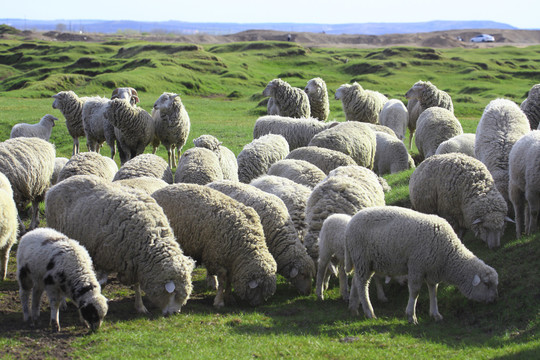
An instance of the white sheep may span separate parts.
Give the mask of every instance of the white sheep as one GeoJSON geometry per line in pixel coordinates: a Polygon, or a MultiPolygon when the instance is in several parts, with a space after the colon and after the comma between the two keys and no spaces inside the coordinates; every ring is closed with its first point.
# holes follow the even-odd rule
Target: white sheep
{"type": "Polygon", "coordinates": [[[67,163],[70,159],[63,157],[56,157],[55,160],[54,168],[53,173],[51,177],[50,186],[55,185],[58,181],[58,176],[63,168],[67,163]]]}
{"type": "Polygon", "coordinates": [[[198,147],[194,147],[185,151],[180,158],[178,164],[174,177],[174,183],[192,183],[202,185],[218,180],[223,180],[223,172],[217,155],[212,151],[206,148],[198,147]]]}
{"type": "Polygon", "coordinates": [[[118,171],[118,167],[115,161],[110,158],[101,155],[95,152],[80,152],[80,153],[73,155],[69,160],[62,168],[57,177],[57,182],[60,182],[72,176],[79,175],[95,175],[108,181],[112,181],[118,171]]]}
{"type": "Polygon", "coordinates": [[[521,110],[525,113],[530,124],[530,129],[535,130],[539,127],[540,123],[540,84],[535,84],[529,91],[526,99],[522,102],[520,106],[521,110]]]}
{"type": "Polygon", "coordinates": [[[157,191],[152,195],[163,209],[174,231],[178,242],[187,255],[191,256],[200,264],[204,265],[207,271],[207,276],[218,276],[218,289],[214,302],[214,307],[223,307],[226,301],[233,301],[231,290],[241,299],[248,301],[253,306],[260,305],[276,291],[276,262],[270,253],[266,244],[260,219],[255,210],[210,187],[193,184],[173,184],[157,191]]]}
{"type": "Polygon", "coordinates": [[[385,103],[379,115],[379,120],[380,124],[388,127],[392,129],[398,138],[399,140],[403,141],[405,138],[408,125],[409,117],[408,111],[402,101],[397,99],[391,99],[385,103]]]}
{"type": "Polygon", "coordinates": [[[114,184],[142,191],[149,195],[162,188],[170,184],[161,179],[155,177],[147,176],[142,176],[140,177],[126,178],[119,180],[115,180],[114,184]]]}
{"type": "Polygon", "coordinates": [[[176,166],[175,156],[174,152],[176,147],[176,158],[179,159],[181,150],[186,143],[190,130],[190,118],[178,94],[168,92],[164,92],[156,101],[153,107],[152,116],[154,120],[155,136],[159,142],[154,141],[153,146],[153,153],[155,154],[160,141],[164,145],[167,151],[169,165],[171,169],[176,166]]]}
{"type": "Polygon", "coordinates": [[[448,110],[440,107],[430,107],[422,112],[418,119],[415,139],[415,143],[422,158],[427,158],[434,155],[439,145],[443,142],[455,136],[463,134],[463,130],[461,124],[454,114],[448,110]]]}
{"type": "Polygon", "coordinates": [[[409,322],[417,324],[416,303],[422,283],[426,281],[429,290],[430,304],[429,314],[438,321],[443,319],[438,310],[436,293],[439,282],[446,282],[457,287],[468,298],[476,301],[493,302],[497,297],[498,275],[496,271],[477,257],[463,245],[446,220],[434,215],[427,215],[405,208],[392,206],[371,207],[360,211],[350,219],[345,235],[346,247],[346,266],[354,265],[354,273],[349,300],[349,310],[358,315],[358,306],[360,302],[367,318],[375,318],[368,291],[369,281],[374,273],[382,275],[397,276],[406,274],[409,288],[409,299],[406,311],[409,322]]]}
{"type": "Polygon", "coordinates": [[[340,166],[356,165],[357,164],[352,157],[340,151],[314,146],[309,146],[296,149],[290,152],[285,159],[300,160],[306,161],[316,166],[326,174],[327,174],[334,169],[340,166]]]}
{"type": "Polygon", "coordinates": [[[223,179],[238,181],[238,166],[235,154],[231,150],[221,144],[223,143],[215,137],[211,135],[202,135],[197,138],[193,140],[195,147],[201,147],[206,148],[212,151],[217,155],[223,174],[223,179]]]}
{"type": "Polygon", "coordinates": [[[376,149],[373,168],[374,172],[379,175],[390,174],[400,172],[415,167],[414,161],[408,152],[406,147],[403,142],[399,140],[399,139],[388,134],[376,131],[375,133],[376,137],[376,149]]]}
{"type": "Polygon", "coordinates": [[[412,149],[412,143],[416,128],[417,120],[422,111],[422,108],[418,99],[412,98],[407,102],[408,118],[408,122],[407,126],[409,130],[409,149],[412,149]]]}
{"type": "Polygon", "coordinates": [[[13,193],[10,182],[4,174],[0,172],[0,280],[4,280],[6,279],[10,248],[16,243],[18,234],[18,227],[17,210],[16,205],[13,199],[13,193]]]}
{"type": "Polygon", "coordinates": [[[107,300],[101,293],[101,287],[95,275],[92,260],[87,250],[76,241],[51,228],[39,228],[25,234],[20,240],[17,252],[17,274],[24,321],[31,320],[32,324],[39,319],[40,307],[40,300],[45,289],[50,304],[51,312],[50,318],[53,331],[60,331],[59,316],[59,308],[65,297],[71,299],[78,309],[81,322],[94,331],[100,327],[108,309],[107,300]],[[30,313],[29,304],[30,290],[32,294],[32,304],[30,313]]]}
{"type": "Polygon", "coordinates": [[[371,123],[379,123],[379,114],[388,98],[379,92],[365,89],[355,81],[353,84],[343,84],[335,91],[335,100],[341,100],[344,113],[347,121],[357,121],[371,123]]]}
{"type": "Polygon", "coordinates": [[[54,109],[58,109],[64,116],[66,120],[66,125],[68,132],[73,139],[72,155],[73,155],[79,152],[79,137],[85,136],[82,120],[82,110],[84,102],[90,98],[86,97],[80,97],[72,91],[62,91],[52,96],[54,99],[52,106],[54,109]]]}
{"type": "Polygon", "coordinates": [[[164,181],[169,184],[173,184],[173,174],[171,168],[163,158],[153,154],[142,154],[131,159],[122,165],[115,174],[113,180],[114,181],[125,179],[141,177],[147,176],[156,178],[164,181]]]}
{"type": "Polygon", "coordinates": [[[384,193],[391,191],[391,187],[383,177],[379,176],[373,176],[374,172],[364,167],[356,165],[350,166],[341,166],[329,172],[327,177],[338,176],[344,176],[349,177],[361,182],[372,182],[376,179],[379,184],[382,188],[384,193]]]}
{"type": "Polygon", "coordinates": [[[273,100],[272,108],[276,107],[279,112],[278,115],[296,118],[308,118],[310,115],[310,105],[308,97],[306,93],[300,89],[293,87],[286,82],[280,79],[271,80],[263,91],[263,96],[270,96],[273,100]]]}
{"type": "Polygon", "coordinates": [[[329,101],[327,87],[325,81],[318,77],[309,80],[304,90],[308,97],[310,105],[310,114],[312,118],[315,118],[321,121],[326,121],[328,118],[330,110],[329,109],[329,101]]]}
{"type": "Polygon", "coordinates": [[[283,136],[274,134],[268,134],[252,141],[244,146],[242,150],[238,155],[237,159],[238,167],[238,180],[244,183],[248,183],[259,176],[266,174],[270,166],[274,163],[285,158],[289,153],[289,146],[286,140],[283,136]]]}
{"type": "Polygon", "coordinates": [[[442,142],[437,148],[435,154],[458,153],[462,153],[470,156],[475,158],[475,152],[474,147],[476,135],[469,133],[463,133],[465,134],[458,135],[451,138],[442,142]]]}
{"type": "Polygon", "coordinates": [[[46,141],[49,141],[52,131],[52,127],[54,127],[55,123],[58,119],[52,115],[48,114],[42,117],[40,121],[36,124],[19,123],[13,126],[10,134],[10,138],[23,137],[37,137],[42,139],[46,141]]]}
{"type": "Polygon", "coordinates": [[[435,155],[423,161],[410,177],[409,188],[410,200],[413,209],[425,213],[436,214],[446,219],[452,226],[459,237],[463,239],[466,230],[470,230],[491,248],[498,247],[508,219],[506,202],[495,186],[492,176],[484,164],[478,160],[465,154],[455,153],[435,155]]]}
{"type": "Polygon", "coordinates": [[[165,214],[155,200],[141,191],[133,191],[91,175],[79,175],[67,179],[52,187],[47,193],[45,201],[45,211],[48,225],[72,238],[77,239],[89,252],[93,260],[96,270],[104,272],[117,272],[119,281],[127,285],[135,284],[135,309],[142,314],[147,312],[142,300],[141,288],[148,297],[161,311],[164,316],[179,312],[191,294],[192,288],[191,276],[194,266],[193,260],[184,255],[177,242],[165,214]]]}
{"type": "Polygon", "coordinates": [[[413,85],[407,92],[404,96],[409,100],[416,99],[419,103],[422,112],[431,107],[440,107],[449,110],[452,114],[454,111],[452,100],[449,94],[437,88],[435,85],[428,81],[422,81],[420,80],[413,85]]]}
{"type": "MultiPolygon", "coordinates": [[[[271,175],[286,178],[311,189],[326,177],[326,174],[317,166],[305,160],[291,159],[287,158],[273,163],[268,170],[267,175],[271,175]]],[[[353,163],[354,160],[350,159],[353,163]]]]}

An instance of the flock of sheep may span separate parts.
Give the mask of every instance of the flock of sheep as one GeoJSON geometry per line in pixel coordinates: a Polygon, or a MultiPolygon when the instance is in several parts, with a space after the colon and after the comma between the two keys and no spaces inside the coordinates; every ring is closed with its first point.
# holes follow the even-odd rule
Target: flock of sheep
{"type": "Polygon", "coordinates": [[[315,281],[316,296],[322,300],[332,274],[339,276],[340,292],[352,313],[357,313],[360,303],[367,318],[375,318],[367,289],[373,276],[379,300],[386,301],[382,279],[408,283],[409,297],[406,313],[409,321],[417,324],[416,302],[422,282],[428,283],[431,316],[436,320],[443,319],[437,308],[437,287],[440,282],[452,283],[469,299],[490,302],[497,298],[498,273],[468,250],[460,241],[468,230],[492,248],[498,247],[507,222],[515,216],[517,237],[536,231],[540,204],[540,132],[536,131],[540,118],[540,85],[535,85],[520,107],[508,100],[498,99],[488,103],[475,134],[464,134],[448,94],[429,82],[419,81],[406,93],[408,104],[364,88],[358,83],[341,85],[334,96],[342,101],[346,122],[329,122],[328,92],[324,80],[315,77],[302,91],[277,78],[271,81],[262,93],[268,97],[268,114],[255,121],[252,141],[236,156],[213,135],[202,135],[194,140],[195,146],[179,156],[190,131],[190,118],[177,93],[162,93],[150,114],[138,106],[138,92],[132,88],[115,88],[110,99],[98,97],[78,97],[72,90],[54,94],[52,107],[61,111],[73,141],[72,158],[56,158],[55,146],[48,141],[57,118],[46,114],[37,125],[16,124],[9,139],[0,143],[0,244],[1,278],[5,279],[10,249],[18,239],[17,271],[24,321],[38,320],[42,293],[46,290],[50,303],[52,328],[59,331],[59,310],[68,297],[78,308],[81,321],[94,330],[100,326],[107,312],[107,301],[100,293],[109,273],[116,273],[120,282],[134,286],[136,311],[146,313],[142,292],[166,315],[178,312],[192,294],[192,272],[196,264],[206,267],[208,284],[216,289],[214,307],[222,307],[240,299],[256,307],[272,296],[276,289],[276,274],[280,274],[302,294],[310,294],[315,281]],[[391,189],[381,175],[416,167],[404,143],[407,128],[414,138],[422,160],[410,178],[411,209],[385,205],[384,193],[391,189]],[[18,214],[32,203],[32,220],[27,230],[18,214]],[[47,228],[39,228],[39,203],[44,200],[47,228]],[[160,142],[167,148],[168,162],[154,154],[160,142]],[[98,154],[104,142],[110,146],[112,159],[98,154]],[[80,152],[78,137],[86,136],[88,152],[80,152]],[[142,154],[148,145],[153,145],[153,154],[142,154]],[[113,160],[118,149],[121,168],[113,160]],[[354,271],[350,287],[347,273],[354,271]]]}

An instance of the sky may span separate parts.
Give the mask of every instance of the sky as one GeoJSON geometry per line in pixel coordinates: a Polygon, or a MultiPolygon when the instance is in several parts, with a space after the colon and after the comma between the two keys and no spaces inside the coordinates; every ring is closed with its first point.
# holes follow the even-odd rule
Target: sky
{"type": "Polygon", "coordinates": [[[85,19],[108,20],[134,20],[151,22],[173,20],[190,22],[253,23],[307,23],[330,24],[380,22],[422,22],[436,20],[488,20],[505,23],[521,29],[540,29],[540,0],[494,0],[490,1],[458,0],[444,2],[425,0],[335,0],[273,0],[269,1],[245,0],[155,0],[130,0],[126,1],[96,0],[85,1],[73,0],[0,0],[0,18],[15,18],[37,20],[81,20],[85,19]]]}

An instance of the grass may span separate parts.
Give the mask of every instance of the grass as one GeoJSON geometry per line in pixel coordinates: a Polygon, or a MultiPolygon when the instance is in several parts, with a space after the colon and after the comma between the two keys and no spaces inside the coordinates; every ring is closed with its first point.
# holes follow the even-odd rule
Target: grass
{"type": "MultiPolygon", "coordinates": [[[[419,79],[431,81],[453,97],[456,115],[466,131],[473,134],[485,106],[496,97],[506,97],[520,104],[533,84],[540,82],[540,45],[525,48],[503,47],[488,49],[441,49],[398,47],[376,49],[306,48],[294,43],[274,42],[252,42],[212,45],[173,44],[119,41],[95,43],[24,41],[14,37],[0,40],[0,140],[8,139],[12,125],[19,122],[35,122],[48,112],[60,118],[51,138],[57,149],[57,156],[70,157],[72,142],[63,123],[63,116],[51,107],[53,94],[63,90],[73,90],[81,96],[95,95],[108,96],[116,86],[134,86],[139,92],[142,107],[148,110],[163,91],[179,92],[191,118],[191,133],[184,150],[192,146],[192,139],[206,133],[215,135],[236,154],[251,140],[254,121],[266,111],[261,93],[269,80],[279,77],[302,89],[310,78],[321,76],[326,81],[330,94],[330,119],[344,120],[341,104],[332,97],[341,84],[356,81],[368,88],[405,101],[403,94],[419,79]]],[[[0,335],[0,348],[11,349],[0,353],[2,357],[15,358],[37,356],[56,357],[51,343],[65,344],[65,357],[101,359],[132,358],[209,358],[240,359],[255,358],[336,359],[371,358],[397,359],[406,358],[538,358],[540,354],[539,324],[540,296],[538,234],[516,240],[514,227],[509,226],[498,250],[492,251],[469,234],[464,241],[467,247],[499,272],[499,300],[493,304],[480,304],[467,300],[454,286],[442,285],[439,291],[439,308],[445,320],[437,324],[428,317],[428,298],[426,288],[422,289],[417,309],[420,325],[409,326],[404,315],[408,290],[394,283],[386,287],[389,303],[380,303],[372,296],[377,320],[349,316],[345,302],[340,299],[337,280],[333,280],[325,301],[317,301],[315,295],[299,296],[280,276],[276,294],[262,307],[230,306],[218,311],[212,307],[213,294],[204,287],[204,269],[197,269],[194,278],[195,291],[180,315],[166,318],[157,315],[141,316],[133,313],[133,290],[121,286],[105,287],[104,294],[111,299],[110,310],[102,329],[94,334],[88,334],[79,326],[73,307],[61,315],[62,334],[55,336],[23,328],[19,307],[2,310],[1,321],[14,323],[15,330],[0,335]]],[[[387,204],[409,207],[408,184],[412,170],[384,177],[393,188],[386,196],[387,204]]],[[[16,253],[12,250],[8,281],[0,283],[0,303],[17,300],[17,286],[14,275],[16,253]]],[[[167,159],[162,146],[157,154],[167,159]]],[[[101,154],[109,155],[106,146],[101,154]]],[[[82,138],[81,149],[87,149],[82,138]]]]}

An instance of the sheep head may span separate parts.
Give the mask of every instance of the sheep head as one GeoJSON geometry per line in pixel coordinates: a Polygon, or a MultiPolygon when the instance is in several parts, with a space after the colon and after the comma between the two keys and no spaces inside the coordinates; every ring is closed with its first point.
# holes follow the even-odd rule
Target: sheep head
{"type": "Polygon", "coordinates": [[[133,88],[129,87],[124,87],[122,88],[118,88],[114,89],[111,96],[111,100],[114,99],[124,99],[128,101],[129,101],[132,106],[139,102],[139,99],[137,91],[133,88]]]}
{"type": "Polygon", "coordinates": [[[275,91],[278,87],[283,85],[285,84],[289,85],[288,84],[280,79],[273,79],[273,80],[269,82],[267,86],[263,91],[263,96],[273,96],[275,92],[275,91]]]}

